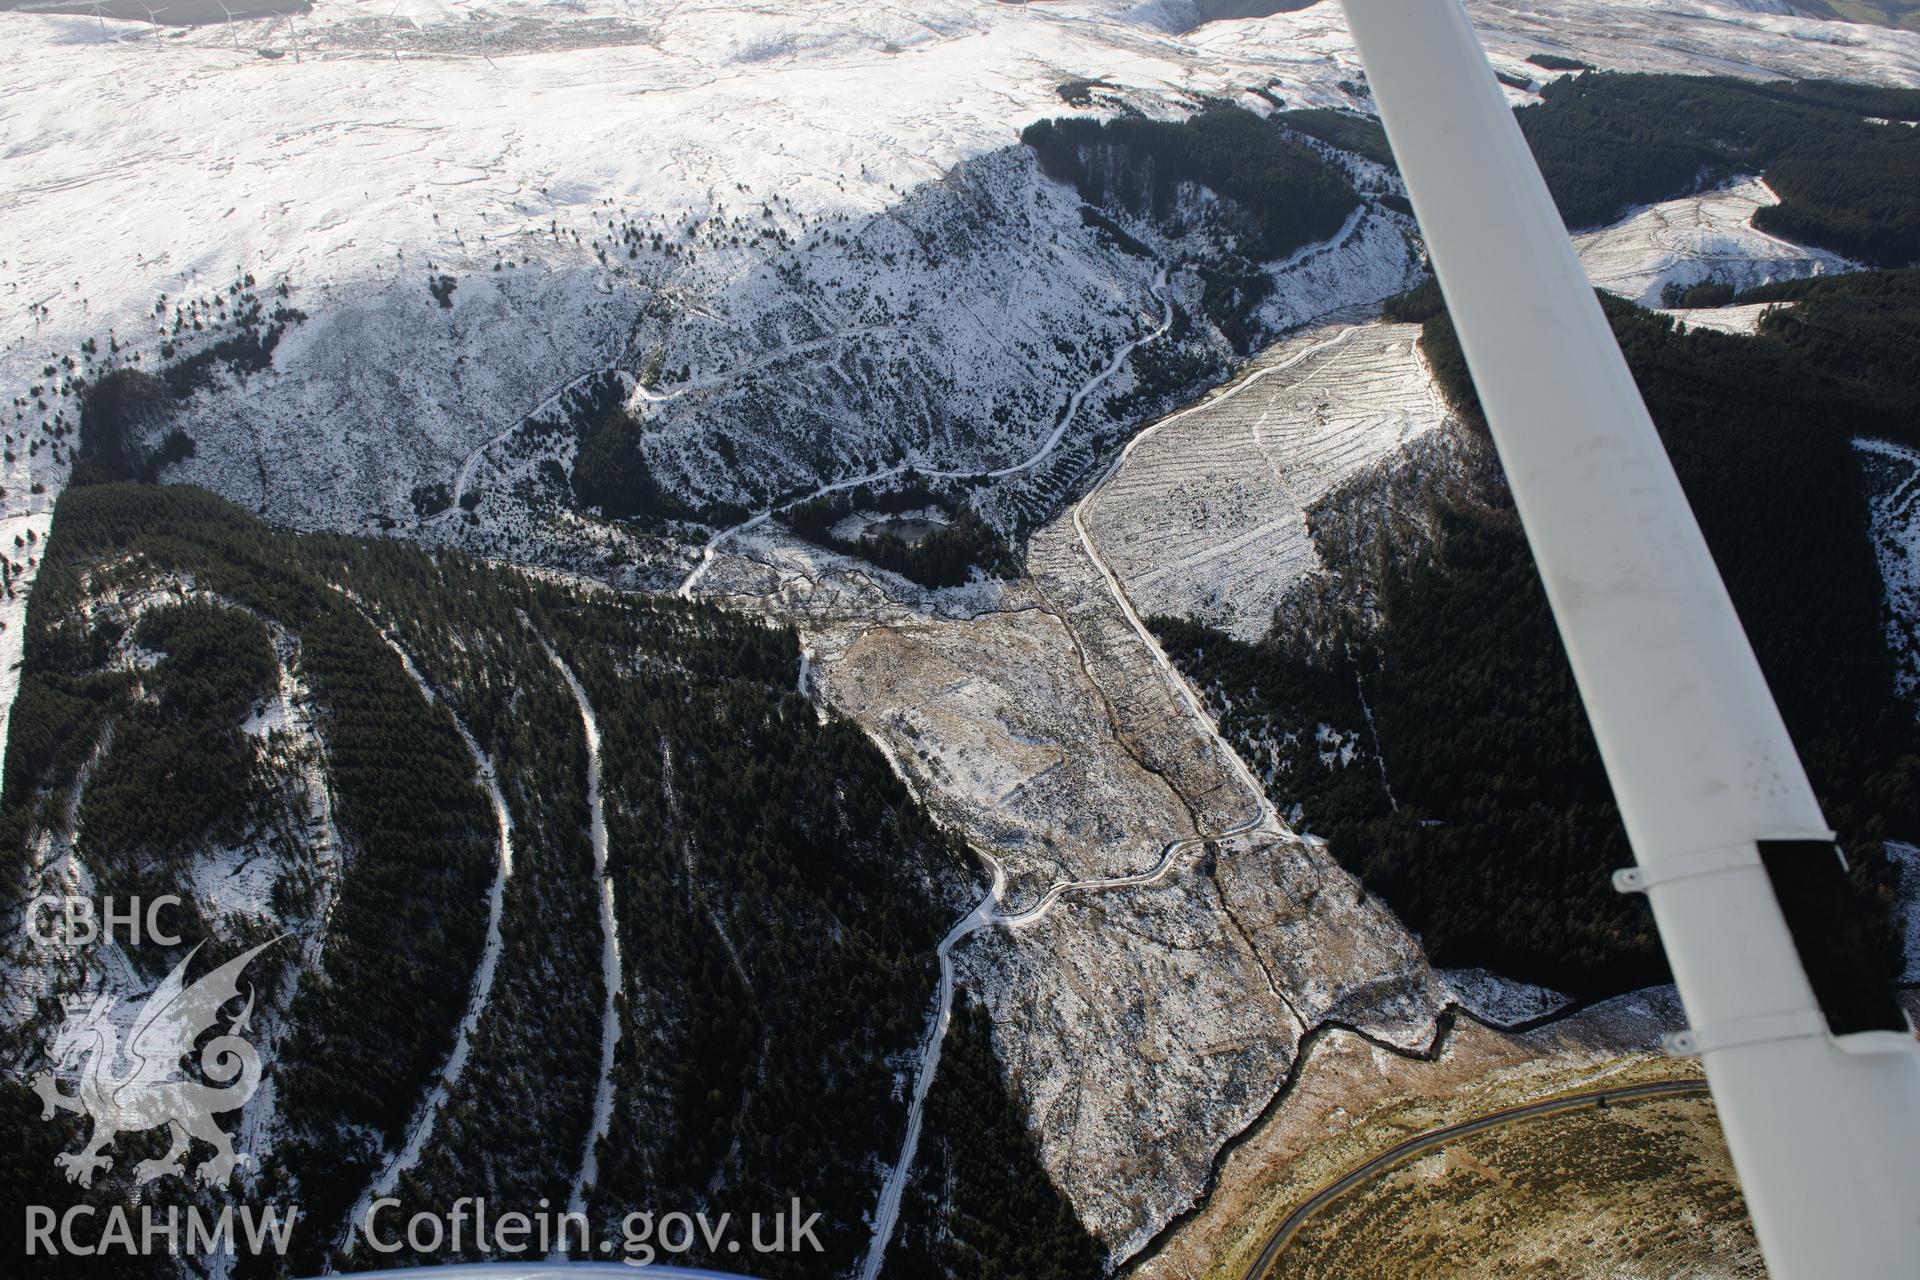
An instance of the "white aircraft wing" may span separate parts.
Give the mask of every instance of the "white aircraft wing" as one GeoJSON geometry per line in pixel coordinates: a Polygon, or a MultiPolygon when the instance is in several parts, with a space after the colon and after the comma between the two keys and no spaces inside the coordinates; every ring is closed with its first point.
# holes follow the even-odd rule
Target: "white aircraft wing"
{"type": "Polygon", "coordinates": [[[1839,854],[1744,632],[1603,312],[1459,0],[1344,0],[1353,33],[1484,407],[1639,863],[1615,878],[1620,888],[1647,893],[1692,1026],[1668,1047],[1701,1057],[1768,1266],[1775,1280],[1920,1276],[1920,1044],[1886,988],[1864,989],[1814,945],[1849,922],[1817,906],[1842,902],[1839,854]]]}

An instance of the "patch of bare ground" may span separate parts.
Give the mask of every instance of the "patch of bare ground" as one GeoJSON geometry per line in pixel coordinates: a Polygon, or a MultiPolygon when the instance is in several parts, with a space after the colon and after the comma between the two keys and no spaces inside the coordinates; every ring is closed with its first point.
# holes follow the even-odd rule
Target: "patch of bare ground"
{"type": "Polygon", "coordinates": [[[972,613],[954,596],[930,601],[884,576],[769,534],[746,539],[717,560],[703,588],[798,622],[811,657],[810,690],[866,729],[936,816],[958,828],[1005,872],[1000,910],[1020,916],[1058,885],[1076,883],[1043,913],[973,935],[954,952],[961,984],[987,1006],[1012,1091],[1030,1118],[1043,1162],[1117,1264],[1203,1196],[1217,1152],[1271,1105],[1309,1028],[1328,1019],[1352,1024],[1408,1053],[1425,1048],[1447,995],[1409,934],[1324,853],[1268,821],[1230,836],[1262,813],[1254,795],[1118,604],[1067,518],[1035,535],[1036,578],[974,595],[972,613]],[[1119,888],[1101,884],[1115,877],[1148,877],[1119,888]]]}
{"type": "Polygon", "coordinates": [[[1711,1101],[1703,1096],[1645,1099],[1518,1122],[1441,1147],[1336,1201],[1307,1223],[1276,1261],[1271,1280],[1303,1280],[1374,1275],[1587,1278],[1614,1280],[1757,1280],[1766,1274],[1711,1101]]]}
{"type": "MultiPolygon", "coordinates": [[[[1142,1280],[1239,1280],[1282,1220],[1299,1204],[1358,1165],[1420,1133],[1533,1101],[1593,1089],[1698,1077],[1697,1063],[1662,1057],[1656,1048],[1659,1034],[1684,1022],[1671,989],[1656,989],[1601,1004],[1527,1033],[1504,1033],[1458,1018],[1430,1062],[1389,1053],[1348,1030],[1330,1029],[1306,1046],[1296,1078],[1278,1102],[1227,1151],[1218,1164],[1212,1193],[1200,1209],[1169,1231],[1133,1274],[1142,1280]]],[[[1356,1271],[1316,1270],[1310,1275],[1393,1276],[1419,1274],[1393,1265],[1365,1265],[1351,1255],[1356,1271]]],[[[1471,1267],[1457,1274],[1500,1274],[1471,1267]]]]}
{"type": "Polygon", "coordinates": [[[999,858],[1008,876],[1007,906],[1019,911],[1055,880],[1135,874],[1153,867],[1163,843],[1197,834],[1181,802],[1164,780],[1144,768],[1120,743],[1099,692],[1087,682],[1076,661],[1072,638],[1057,618],[1036,608],[961,620],[926,618],[863,630],[815,667],[828,698],[880,740],[932,808],[999,858]]]}
{"type": "Polygon", "coordinates": [[[1239,777],[1223,743],[1197,723],[1193,711],[1185,705],[1173,675],[1142,640],[1084,547],[1071,520],[1064,518],[1032,534],[1028,549],[1028,570],[1046,605],[1068,627],[1087,678],[1101,690],[1111,710],[1111,723],[1129,752],[1147,769],[1163,777],[1177,791],[1204,834],[1216,834],[1244,824],[1264,805],[1264,797],[1252,794],[1239,777]]]}

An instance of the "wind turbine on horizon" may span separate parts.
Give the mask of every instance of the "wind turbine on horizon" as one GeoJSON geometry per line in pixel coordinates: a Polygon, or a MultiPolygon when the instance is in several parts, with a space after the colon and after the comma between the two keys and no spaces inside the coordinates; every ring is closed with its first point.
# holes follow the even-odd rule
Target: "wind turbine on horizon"
{"type": "Polygon", "coordinates": [[[225,26],[230,35],[236,52],[241,51],[238,41],[237,33],[233,27],[233,15],[225,0],[215,0],[225,16],[225,26]]]}

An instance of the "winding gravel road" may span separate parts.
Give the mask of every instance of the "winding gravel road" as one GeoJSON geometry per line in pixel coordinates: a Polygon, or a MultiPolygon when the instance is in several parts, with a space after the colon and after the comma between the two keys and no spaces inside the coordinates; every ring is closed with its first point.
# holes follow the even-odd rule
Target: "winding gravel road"
{"type": "Polygon", "coordinates": [[[613,1072],[620,1033],[617,997],[622,988],[623,976],[613,885],[608,869],[608,834],[601,788],[601,737],[596,714],[577,676],[543,635],[538,639],[549,660],[567,684],[581,720],[587,753],[586,786],[590,818],[590,839],[598,884],[602,939],[602,974],[605,997],[603,1009],[598,1081],[593,1101],[592,1120],[577,1170],[569,1188],[568,1212],[584,1212],[586,1192],[598,1183],[598,1143],[609,1134],[614,1098],[613,1072]]]}
{"type": "MultiPolygon", "coordinates": [[[[1172,326],[1173,304],[1167,290],[1168,274],[1164,267],[1158,273],[1151,289],[1163,308],[1160,324],[1147,334],[1123,344],[1107,364],[1075,392],[1056,427],[1035,452],[1022,461],[1000,468],[976,470],[924,470],[930,478],[960,480],[1005,478],[1031,469],[1045,461],[1057,448],[1090,395],[1117,373],[1134,351],[1166,334],[1172,326]]],[[[700,558],[678,589],[679,596],[688,597],[710,568],[717,548],[736,535],[767,522],[772,516],[823,496],[898,476],[908,468],[904,464],[827,484],[803,496],[767,509],[736,525],[716,533],[702,548],[700,558]]]]}
{"type": "Polygon", "coordinates": [[[1418,1155],[1454,1140],[1524,1120],[1616,1103],[1659,1097],[1707,1094],[1708,1088],[1704,1081],[1671,1081],[1584,1092],[1511,1108],[1416,1135],[1388,1149],[1320,1190],[1292,1211],[1274,1231],[1259,1254],[1244,1272],[1243,1280],[1265,1280],[1281,1252],[1309,1219],[1335,1200],[1364,1183],[1418,1155]]]}
{"type": "MultiPolygon", "coordinates": [[[[452,714],[453,724],[474,762],[476,772],[488,796],[497,827],[498,867],[488,898],[488,920],[482,954],[474,977],[469,1001],[456,1033],[455,1043],[436,1080],[410,1122],[405,1143],[389,1156],[380,1174],[357,1201],[343,1230],[340,1242],[342,1252],[351,1252],[353,1241],[374,1200],[390,1194],[401,1175],[417,1165],[434,1130],[436,1119],[465,1070],[480,1020],[489,1004],[503,942],[502,927],[506,886],[513,873],[513,822],[492,761],[462,720],[452,714]]],[[[432,686],[423,677],[404,648],[372,616],[366,616],[429,704],[439,701],[432,686]]]]}

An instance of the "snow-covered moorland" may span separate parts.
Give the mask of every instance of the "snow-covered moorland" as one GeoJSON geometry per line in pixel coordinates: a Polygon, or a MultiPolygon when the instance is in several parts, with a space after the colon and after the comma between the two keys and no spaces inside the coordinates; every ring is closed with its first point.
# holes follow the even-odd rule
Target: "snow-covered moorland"
{"type": "MultiPolygon", "coordinates": [[[[0,376],[18,395],[60,356],[160,360],[163,339],[187,351],[216,331],[214,297],[248,276],[305,312],[257,385],[203,392],[188,425],[210,435],[187,474],[299,524],[356,527],[408,515],[415,486],[448,480],[460,462],[580,375],[622,361],[635,376],[679,359],[691,379],[757,376],[752,364],[810,343],[815,361],[870,362],[917,300],[931,314],[924,331],[955,339],[956,385],[1009,362],[1008,344],[966,345],[970,325],[1043,318],[1050,297],[1083,308],[1075,333],[1090,348],[1110,339],[1098,317],[1128,310],[1147,274],[1089,260],[1083,227],[1048,216],[1064,259],[993,282],[943,279],[914,299],[900,296],[912,255],[850,262],[815,274],[821,289],[856,272],[873,294],[807,332],[768,297],[784,290],[771,265],[791,247],[893,219],[905,196],[1010,143],[1024,123],[1070,109],[1060,87],[1086,81],[1089,110],[1179,117],[1211,97],[1267,109],[1256,88],[1296,106],[1367,105],[1339,6],[1194,26],[1213,10],[1171,0],[1071,0],[1045,5],[684,0],[668,6],[401,3],[321,3],[310,14],[185,29],[103,19],[7,14],[0,70],[8,87],[0,280],[17,305],[0,337],[0,376]]],[[[1838,75],[1911,83],[1920,71],[1920,43],[1911,36],[1681,2],[1655,15],[1619,0],[1588,0],[1550,10],[1509,2],[1473,6],[1502,66],[1551,49],[1615,67],[1838,75]]],[[[878,441],[836,440],[823,457],[776,440],[756,459],[789,474],[880,451],[878,441]]],[[[931,392],[930,419],[1008,403],[962,385],[931,392]]],[[[709,438],[684,446],[665,448],[676,480],[714,469],[709,438]]],[[[21,432],[75,410],[53,390],[16,407],[21,432]]],[[[41,448],[25,481],[59,485],[66,451],[41,448]]],[[[1053,354],[1044,343],[1029,395],[1045,403],[1053,354]]]]}
{"type": "MultiPolygon", "coordinates": [[[[649,424],[644,451],[665,483],[751,506],[750,472],[770,491],[902,454],[933,468],[994,464],[1032,442],[1091,363],[1137,333],[1153,265],[1118,251],[1079,220],[1077,206],[1004,151],[1027,122],[1072,110],[1182,117],[1206,101],[1366,108],[1365,86],[1337,4],[1242,20],[1204,21],[1261,7],[1154,0],[1071,0],[1045,5],[682,0],[668,6],[334,2],[303,14],[185,28],[80,16],[5,14],[0,286],[16,304],[0,333],[0,378],[13,404],[6,511],[62,484],[78,410],[72,383],[114,360],[150,367],[232,333],[244,293],[306,316],[285,326],[266,373],[214,376],[180,417],[200,448],[177,472],[297,526],[366,529],[411,525],[457,477],[475,480],[477,511],[439,514],[424,533],[517,558],[563,558],[607,572],[660,555],[592,522],[538,507],[566,455],[489,447],[588,376],[618,365],[649,424]],[[928,239],[958,211],[978,214],[970,246],[928,239]]],[[[1528,54],[1553,51],[1624,69],[1823,74],[1908,83],[1920,76],[1920,42],[1912,36],[1686,2],[1652,15],[1621,0],[1539,7],[1510,1],[1473,6],[1499,65],[1535,76],[1528,54]]],[[[1368,217],[1335,255],[1295,264],[1262,318],[1273,327],[1390,291],[1404,279],[1390,222],[1368,217]]],[[[1055,499],[1058,480],[1036,477],[1041,491],[1009,499],[1020,512],[1055,499]]]]}

